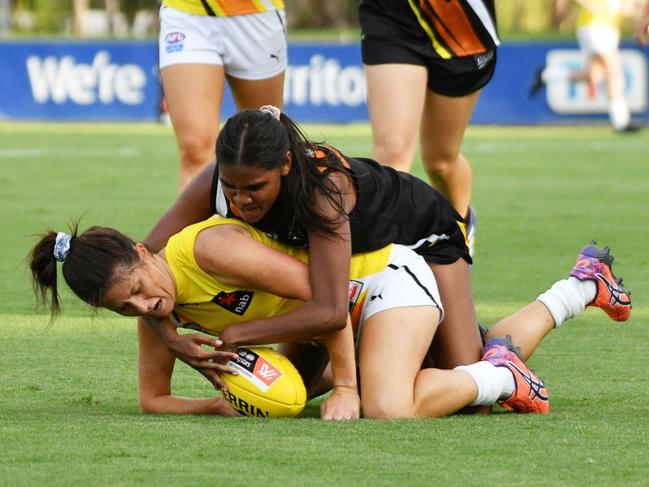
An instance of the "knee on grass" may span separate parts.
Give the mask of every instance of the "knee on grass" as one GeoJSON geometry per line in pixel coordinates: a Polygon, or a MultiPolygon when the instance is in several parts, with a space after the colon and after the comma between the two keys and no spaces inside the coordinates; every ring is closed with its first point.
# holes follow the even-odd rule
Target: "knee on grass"
{"type": "Polygon", "coordinates": [[[414,417],[413,410],[414,404],[401,401],[396,401],[390,398],[383,397],[377,398],[371,398],[363,397],[362,402],[363,415],[365,418],[376,419],[393,419],[410,418],[414,417]]]}

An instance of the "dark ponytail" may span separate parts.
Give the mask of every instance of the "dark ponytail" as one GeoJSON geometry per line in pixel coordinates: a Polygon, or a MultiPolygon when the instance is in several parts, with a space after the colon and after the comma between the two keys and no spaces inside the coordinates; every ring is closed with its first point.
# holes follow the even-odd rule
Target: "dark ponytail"
{"type": "MultiPolygon", "coordinates": [[[[101,307],[104,291],[114,282],[119,268],[130,269],[140,261],[133,240],[114,229],[105,227],[91,227],[78,236],[78,221],[70,227],[68,253],[63,256],[62,273],[67,284],[79,298],[94,307],[101,307]]],[[[39,305],[49,305],[52,322],[60,312],[60,302],[57,277],[57,259],[54,254],[58,233],[50,230],[42,235],[28,256],[32,277],[32,283],[39,305]]]]}
{"type": "Polygon", "coordinates": [[[333,227],[347,216],[343,206],[343,194],[327,177],[328,169],[339,171],[350,177],[341,167],[333,164],[326,158],[317,159],[318,144],[309,141],[299,127],[285,114],[281,113],[278,120],[270,113],[259,110],[245,110],[229,118],[218,136],[216,156],[219,166],[227,166],[262,167],[268,170],[281,167],[286,153],[290,151],[292,155],[292,163],[290,173],[283,178],[279,202],[293,213],[295,225],[304,229],[331,235],[335,234],[333,227]],[[321,214],[315,207],[315,198],[316,190],[324,195],[339,216],[332,219],[321,214]]]}

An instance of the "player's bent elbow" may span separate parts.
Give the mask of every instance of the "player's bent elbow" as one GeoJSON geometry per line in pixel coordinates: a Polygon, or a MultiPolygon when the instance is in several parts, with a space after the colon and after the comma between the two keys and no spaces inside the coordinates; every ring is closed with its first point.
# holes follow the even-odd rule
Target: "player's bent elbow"
{"type": "Polygon", "coordinates": [[[324,334],[336,332],[344,329],[347,323],[348,311],[346,308],[337,309],[335,308],[329,308],[318,314],[318,319],[320,326],[320,332],[324,334]]]}
{"type": "Polygon", "coordinates": [[[154,401],[147,399],[140,398],[139,403],[139,409],[141,414],[153,414],[158,413],[157,409],[154,406],[154,401]]]}
{"type": "Polygon", "coordinates": [[[160,396],[156,396],[140,395],[139,400],[139,409],[141,414],[158,414],[163,413],[168,411],[162,410],[160,402],[160,396]]]}

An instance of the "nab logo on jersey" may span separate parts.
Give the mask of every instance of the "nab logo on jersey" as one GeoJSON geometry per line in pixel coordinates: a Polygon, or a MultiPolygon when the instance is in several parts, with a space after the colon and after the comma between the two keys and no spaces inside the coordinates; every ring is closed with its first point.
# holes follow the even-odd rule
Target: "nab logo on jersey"
{"type": "Polygon", "coordinates": [[[254,292],[250,291],[236,291],[228,293],[222,291],[211,300],[219,306],[231,312],[240,316],[243,315],[248,308],[253,298],[254,292]]]}

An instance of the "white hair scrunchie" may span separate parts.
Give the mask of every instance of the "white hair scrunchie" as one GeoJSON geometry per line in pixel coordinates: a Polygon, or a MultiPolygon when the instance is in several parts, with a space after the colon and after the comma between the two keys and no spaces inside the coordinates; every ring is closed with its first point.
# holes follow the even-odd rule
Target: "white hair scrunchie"
{"type": "Polygon", "coordinates": [[[66,233],[62,232],[58,232],[56,237],[55,242],[53,253],[56,260],[60,262],[64,262],[70,250],[70,244],[72,236],[66,233]]]}
{"type": "Polygon", "coordinates": [[[265,105],[261,107],[260,106],[259,111],[266,113],[269,113],[274,118],[278,121],[280,120],[280,116],[281,112],[279,108],[275,106],[271,105],[265,105]]]}

